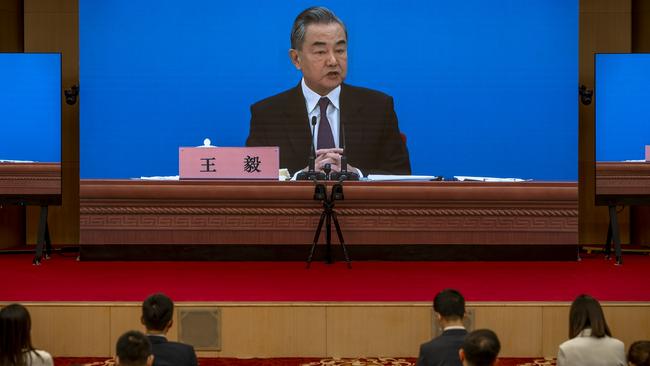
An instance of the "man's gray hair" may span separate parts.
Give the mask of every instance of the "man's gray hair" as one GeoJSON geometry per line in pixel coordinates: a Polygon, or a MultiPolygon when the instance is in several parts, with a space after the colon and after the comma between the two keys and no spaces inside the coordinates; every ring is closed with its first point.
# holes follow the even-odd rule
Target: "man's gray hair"
{"type": "Polygon", "coordinates": [[[311,7],[300,13],[296,18],[293,25],[291,33],[291,49],[301,50],[304,42],[307,28],[310,24],[322,24],[337,23],[341,25],[347,37],[347,30],[343,22],[330,10],[324,7],[311,7]]]}

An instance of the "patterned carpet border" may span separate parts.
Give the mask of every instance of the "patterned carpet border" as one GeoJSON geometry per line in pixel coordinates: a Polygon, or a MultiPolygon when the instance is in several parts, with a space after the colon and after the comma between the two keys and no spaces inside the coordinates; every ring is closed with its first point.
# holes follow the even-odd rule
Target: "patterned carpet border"
{"type": "MultiPolygon", "coordinates": [[[[317,358],[253,358],[249,359],[227,358],[199,358],[199,365],[202,366],[414,366],[416,362],[416,358],[401,358],[380,357],[376,358],[327,358],[323,359],[317,358]]],[[[54,360],[55,366],[115,366],[113,359],[99,358],[68,358],[58,357],[54,360]]],[[[499,366],[556,366],[555,359],[545,358],[499,358],[499,366]]]]}

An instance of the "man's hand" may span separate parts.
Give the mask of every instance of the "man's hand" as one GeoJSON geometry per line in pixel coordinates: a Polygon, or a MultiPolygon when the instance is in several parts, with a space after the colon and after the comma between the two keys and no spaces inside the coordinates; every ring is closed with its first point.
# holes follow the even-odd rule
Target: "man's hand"
{"type": "MultiPolygon", "coordinates": [[[[320,149],[316,151],[316,156],[314,167],[315,171],[322,172],[324,165],[329,163],[331,167],[331,171],[341,172],[341,156],[343,152],[343,149],[337,148],[332,148],[330,149],[320,149]]],[[[347,171],[358,173],[358,169],[354,167],[347,163],[347,171]]],[[[304,167],[303,171],[308,171],[308,167],[304,167]]]]}
{"type": "Polygon", "coordinates": [[[336,171],[336,172],[340,171],[341,159],[341,154],[343,153],[343,149],[337,148],[332,148],[330,149],[320,149],[316,151],[315,168],[316,171],[323,171],[324,164],[330,164],[332,172],[336,171]]]}

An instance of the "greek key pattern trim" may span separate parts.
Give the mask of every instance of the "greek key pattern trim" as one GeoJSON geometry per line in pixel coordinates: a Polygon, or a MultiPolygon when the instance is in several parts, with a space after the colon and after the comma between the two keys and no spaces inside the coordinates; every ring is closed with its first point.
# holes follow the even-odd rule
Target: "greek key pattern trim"
{"type": "MultiPolygon", "coordinates": [[[[319,219],[318,215],[308,216],[263,216],[241,215],[199,215],[195,216],[183,215],[82,215],[80,221],[81,231],[96,230],[151,230],[155,231],[168,230],[182,231],[187,230],[228,231],[272,231],[313,230],[319,219]]],[[[353,217],[341,217],[341,224],[345,230],[358,231],[403,231],[426,232],[432,231],[495,232],[577,232],[577,218],[545,217],[436,217],[429,216],[411,217],[383,217],[379,216],[353,217]]]]}

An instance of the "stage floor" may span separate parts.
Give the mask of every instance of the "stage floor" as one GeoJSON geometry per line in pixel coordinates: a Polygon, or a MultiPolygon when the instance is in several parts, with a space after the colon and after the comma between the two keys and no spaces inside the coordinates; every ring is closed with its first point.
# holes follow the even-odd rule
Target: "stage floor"
{"type": "Polygon", "coordinates": [[[193,302],[429,302],[439,290],[450,287],[460,290],[469,302],[571,302],[578,294],[587,293],[603,301],[650,302],[650,257],[643,255],[625,255],[623,266],[615,266],[612,260],[605,260],[602,255],[587,255],[579,262],[355,262],[349,270],[342,261],[329,265],[315,261],[310,269],[306,269],[304,263],[298,262],[77,262],[75,258],[55,255],[40,266],[33,266],[29,255],[0,255],[0,302],[123,302],[140,301],[153,292],[164,292],[176,301],[193,302]]]}

